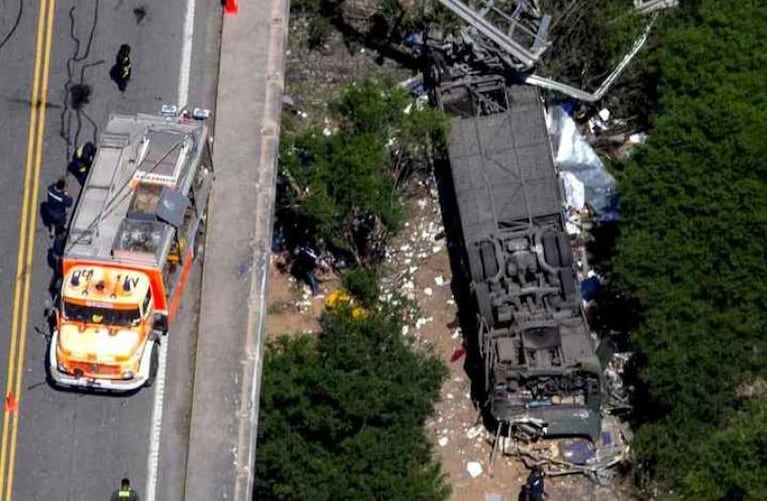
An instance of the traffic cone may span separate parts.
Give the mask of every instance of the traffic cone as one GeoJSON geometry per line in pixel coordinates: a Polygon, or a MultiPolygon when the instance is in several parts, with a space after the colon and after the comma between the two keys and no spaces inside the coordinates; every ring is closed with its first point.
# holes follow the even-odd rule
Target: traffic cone
{"type": "Polygon", "coordinates": [[[226,14],[237,14],[238,12],[238,7],[237,0],[225,0],[225,6],[224,10],[226,14]]]}
{"type": "Polygon", "coordinates": [[[6,398],[5,408],[7,412],[15,413],[18,409],[18,403],[13,392],[9,392],[6,398]]]}

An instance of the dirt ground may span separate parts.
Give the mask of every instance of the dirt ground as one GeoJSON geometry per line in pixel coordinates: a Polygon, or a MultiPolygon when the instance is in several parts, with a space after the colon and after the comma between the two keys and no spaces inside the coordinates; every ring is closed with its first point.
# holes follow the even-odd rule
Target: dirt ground
{"type": "MultiPolygon", "coordinates": [[[[458,501],[515,501],[527,474],[526,468],[514,458],[498,456],[491,468],[489,461],[491,449],[488,432],[481,426],[475,426],[478,416],[470,397],[470,383],[463,367],[465,357],[461,355],[462,339],[456,320],[456,307],[450,287],[451,274],[436,190],[424,185],[409,203],[410,214],[404,230],[391,247],[382,285],[384,300],[388,291],[397,290],[417,301],[419,314],[406,329],[405,335],[415,336],[428,349],[444,360],[450,371],[433,416],[426,425],[446,474],[446,481],[452,488],[452,499],[458,501]],[[479,463],[482,472],[474,478],[466,469],[470,462],[479,463]]],[[[321,52],[305,50],[305,23],[292,19],[286,75],[286,93],[295,103],[285,117],[286,123],[296,124],[296,120],[323,125],[328,102],[342,86],[365,74],[384,75],[401,80],[410,75],[389,62],[378,66],[373,52],[360,47],[349,50],[337,33],[333,35],[321,52]]],[[[317,319],[329,294],[340,285],[337,279],[320,280],[321,295],[312,298],[306,285],[279,270],[273,257],[270,277],[267,333],[270,338],[286,333],[317,332],[317,319]]],[[[546,488],[549,500],[622,500],[631,498],[611,488],[597,487],[582,476],[547,479],[546,488]]]]}
{"type": "MultiPolygon", "coordinates": [[[[383,284],[383,295],[392,290],[401,291],[417,302],[418,314],[406,329],[406,335],[413,336],[445,362],[451,372],[444,385],[433,416],[426,425],[453,491],[451,499],[458,501],[513,501],[528,474],[524,465],[514,458],[498,456],[491,468],[489,461],[491,446],[488,433],[482,425],[476,425],[478,414],[470,398],[470,382],[463,367],[462,338],[456,319],[456,307],[450,287],[451,271],[445,239],[441,238],[442,226],[435,192],[423,189],[423,196],[411,200],[409,217],[404,231],[391,246],[383,284]],[[474,479],[467,470],[468,462],[478,462],[483,472],[474,479]]],[[[285,333],[316,332],[318,328],[317,318],[328,295],[340,285],[337,279],[320,281],[320,296],[311,299],[308,286],[279,270],[273,260],[271,272],[267,327],[269,338],[285,333]]],[[[586,479],[574,476],[547,480],[547,491],[551,500],[589,500],[600,501],[629,499],[611,489],[596,486],[586,479]]]]}

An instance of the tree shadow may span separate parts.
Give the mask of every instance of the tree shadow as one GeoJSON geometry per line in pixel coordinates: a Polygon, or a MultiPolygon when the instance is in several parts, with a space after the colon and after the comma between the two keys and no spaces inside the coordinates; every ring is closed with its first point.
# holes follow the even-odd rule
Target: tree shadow
{"type": "Polygon", "coordinates": [[[372,15],[366,23],[370,28],[364,31],[345,21],[341,9],[341,2],[335,2],[331,0],[321,0],[318,5],[302,9],[303,13],[310,22],[310,48],[320,48],[327,35],[325,26],[334,28],[342,37],[344,45],[351,55],[356,52],[355,47],[360,45],[377,53],[375,60],[377,64],[382,65],[387,59],[402,67],[412,70],[418,70],[422,69],[419,58],[403,47],[403,38],[405,11],[400,12],[392,23],[383,12],[378,12],[372,15]],[[312,28],[311,24],[320,24],[322,27],[312,28]]]}

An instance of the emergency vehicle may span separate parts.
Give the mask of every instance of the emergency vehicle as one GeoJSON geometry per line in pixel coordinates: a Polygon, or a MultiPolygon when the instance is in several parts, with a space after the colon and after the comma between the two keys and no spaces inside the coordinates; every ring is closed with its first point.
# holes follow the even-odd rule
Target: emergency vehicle
{"type": "Polygon", "coordinates": [[[130,391],[152,383],[158,368],[160,340],[174,319],[202,231],[213,175],[207,128],[202,121],[179,117],[139,116],[112,115],[100,139],[95,159],[82,190],[72,220],[62,260],[62,281],[53,334],[49,349],[49,372],[54,383],[61,386],[116,391],[130,391]]]}

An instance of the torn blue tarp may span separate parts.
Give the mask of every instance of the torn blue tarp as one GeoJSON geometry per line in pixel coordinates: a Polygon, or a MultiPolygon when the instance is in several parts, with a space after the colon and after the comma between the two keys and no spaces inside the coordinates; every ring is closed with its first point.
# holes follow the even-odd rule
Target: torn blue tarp
{"type": "Polygon", "coordinates": [[[595,212],[595,220],[600,221],[609,221],[618,219],[618,198],[615,180],[606,169],[601,160],[577,129],[575,123],[562,106],[557,105],[550,108],[548,113],[547,120],[551,137],[555,150],[555,160],[558,168],[563,171],[572,173],[585,186],[585,201],[595,212]]]}

